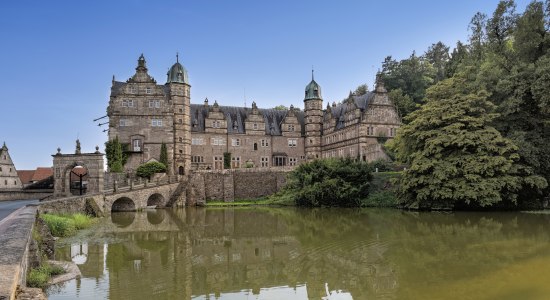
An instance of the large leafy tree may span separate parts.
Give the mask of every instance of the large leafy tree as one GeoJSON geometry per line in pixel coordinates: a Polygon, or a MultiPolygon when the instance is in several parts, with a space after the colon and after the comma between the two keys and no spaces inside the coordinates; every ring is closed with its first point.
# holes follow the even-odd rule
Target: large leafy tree
{"type": "Polygon", "coordinates": [[[472,89],[465,78],[456,77],[444,80],[428,90],[426,102],[420,109],[410,114],[409,123],[401,128],[395,142],[401,158],[410,165],[400,180],[400,192],[405,206],[417,206],[421,208],[452,207],[457,203],[484,206],[495,204],[508,197],[513,198],[513,193],[520,185],[520,178],[512,173],[514,161],[518,159],[517,148],[510,140],[505,138],[490,124],[499,115],[492,113],[494,106],[487,99],[488,95],[486,91],[472,89]]]}

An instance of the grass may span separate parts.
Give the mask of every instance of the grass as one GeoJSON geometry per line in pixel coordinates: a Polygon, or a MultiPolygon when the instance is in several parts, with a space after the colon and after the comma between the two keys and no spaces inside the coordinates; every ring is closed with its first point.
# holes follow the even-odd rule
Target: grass
{"type": "Polygon", "coordinates": [[[27,276],[27,286],[37,288],[44,288],[47,284],[50,278],[53,276],[65,273],[65,271],[62,267],[58,266],[53,266],[46,262],[45,261],[42,265],[35,269],[31,269],[27,276]]]}
{"type": "Polygon", "coordinates": [[[294,201],[289,194],[283,191],[267,197],[256,199],[238,199],[232,202],[214,201],[208,201],[206,206],[211,207],[224,207],[229,206],[233,207],[256,206],[295,206],[294,201]]]}
{"type": "Polygon", "coordinates": [[[51,232],[53,236],[60,237],[66,237],[75,234],[77,230],[85,229],[91,226],[95,221],[95,219],[87,215],[80,213],[69,215],[45,214],[40,215],[40,218],[44,220],[51,232]]]}

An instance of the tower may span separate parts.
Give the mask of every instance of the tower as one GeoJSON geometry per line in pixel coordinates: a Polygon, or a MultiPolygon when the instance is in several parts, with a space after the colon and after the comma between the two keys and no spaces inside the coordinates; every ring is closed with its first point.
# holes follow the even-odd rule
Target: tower
{"type": "Polygon", "coordinates": [[[323,118],[321,88],[315,81],[313,71],[312,69],[312,79],[305,89],[304,108],[305,118],[304,122],[305,124],[305,149],[306,159],[310,160],[322,157],[321,156],[321,141],[322,119],[323,118]]]}
{"type": "Polygon", "coordinates": [[[173,123],[174,131],[172,161],[172,166],[175,174],[183,175],[188,173],[191,167],[191,129],[190,106],[190,88],[187,71],[179,62],[179,55],[176,55],[176,63],[170,69],[167,74],[167,80],[166,84],[169,88],[170,92],[170,97],[173,104],[173,123]]]}

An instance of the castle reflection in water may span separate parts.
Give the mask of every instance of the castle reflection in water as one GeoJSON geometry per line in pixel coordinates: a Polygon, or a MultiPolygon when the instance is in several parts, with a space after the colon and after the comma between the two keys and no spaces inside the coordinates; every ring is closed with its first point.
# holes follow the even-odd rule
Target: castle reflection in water
{"type": "Polygon", "coordinates": [[[56,299],[63,295],[71,295],[70,289],[76,289],[75,296],[82,298],[105,297],[112,299],[127,299],[131,297],[143,299],[214,299],[235,296],[240,299],[247,295],[267,299],[283,297],[289,299],[364,299],[372,297],[392,299],[398,284],[397,275],[384,257],[388,245],[377,239],[376,234],[367,224],[346,224],[345,218],[332,218],[329,211],[287,209],[219,209],[189,208],[180,210],[151,210],[143,212],[117,213],[112,215],[110,221],[104,222],[78,241],[57,249],[56,260],[71,260],[78,264],[82,274],[82,278],[50,291],[50,299],[56,299]],[[364,237],[363,242],[356,240],[357,235],[364,237]],[[106,295],[98,295],[102,290],[106,295]],[[321,230],[323,225],[328,230],[321,230]]]}

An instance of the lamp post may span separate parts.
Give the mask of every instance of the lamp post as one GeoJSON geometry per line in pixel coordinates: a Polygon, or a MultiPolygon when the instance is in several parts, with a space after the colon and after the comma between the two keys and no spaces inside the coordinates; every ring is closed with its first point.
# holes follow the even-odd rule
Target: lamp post
{"type": "Polygon", "coordinates": [[[83,177],[87,175],[88,174],[86,170],[86,173],[82,174],[82,172],[78,172],[81,174],[75,173],[73,170],[76,169],[80,170],[85,168],[84,167],[80,165],[76,165],[71,171],[71,173],[79,177],[79,195],[83,195],[83,177]]]}

